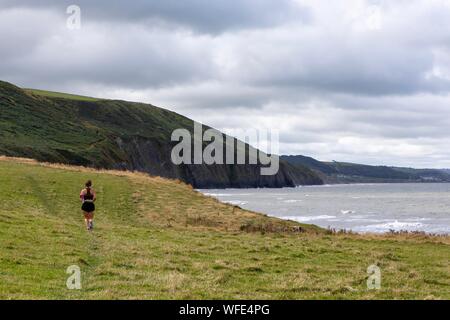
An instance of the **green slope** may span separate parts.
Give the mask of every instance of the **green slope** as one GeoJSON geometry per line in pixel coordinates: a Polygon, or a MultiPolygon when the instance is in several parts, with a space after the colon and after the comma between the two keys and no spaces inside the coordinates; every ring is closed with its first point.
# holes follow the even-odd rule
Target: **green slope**
{"type": "Polygon", "coordinates": [[[74,100],[83,101],[99,101],[103,99],[101,99],[85,96],[70,94],[58,92],[49,91],[36,89],[32,89],[24,88],[23,90],[29,94],[43,96],[51,98],[58,98],[74,100]]]}
{"type": "Polygon", "coordinates": [[[326,163],[317,160],[311,157],[304,156],[300,155],[289,155],[285,156],[280,157],[286,161],[296,166],[301,166],[306,167],[319,172],[329,175],[336,174],[338,173],[336,169],[332,166],[326,163]]]}
{"type": "Polygon", "coordinates": [[[327,164],[336,169],[339,174],[349,176],[357,176],[377,179],[400,180],[412,180],[416,178],[414,175],[409,174],[396,170],[393,168],[385,166],[373,166],[341,162],[331,162],[327,164]]]}
{"type": "Polygon", "coordinates": [[[43,91],[25,91],[6,83],[0,83],[1,127],[0,151],[13,156],[33,156],[39,160],[58,161],[79,164],[93,164],[99,166],[109,166],[116,161],[125,161],[127,155],[116,147],[114,140],[119,137],[125,139],[135,136],[139,136],[151,139],[160,139],[165,142],[170,141],[170,135],[173,130],[180,127],[192,128],[193,123],[188,119],[163,109],[148,105],[111,100],[95,100],[96,102],[83,99],[66,99],[71,95],[55,94],[51,100],[49,95],[35,95],[43,91]]]}
{"type": "Polygon", "coordinates": [[[171,134],[175,129],[184,128],[193,131],[194,121],[173,112],[150,105],[116,100],[107,100],[29,89],[24,90],[5,82],[0,82],[0,155],[26,157],[45,161],[90,166],[100,168],[137,170],[170,178],[178,178],[199,188],[218,187],[279,187],[322,183],[321,179],[308,168],[298,169],[282,161],[278,174],[273,176],[260,176],[260,165],[185,165],[177,166],[173,165],[170,157],[172,148],[176,143],[171,141],[171,134]]]}
{"type": "Polygon", "coordinates": [[[389,166],[376,166],[334,161],[332,162],[325,162],[319,161],[313,158],[300,155],[290,155],[288,156],[281,156],[281,159],[298,168],[306,167],[316,172],[327,183],[344,183],[367,182],[375,183],[378,182],[450,182],[450,174],[443,170],[435,169],[423,169],[405,168],[389,166]]]}
{"type": "Polygon", "coordinates": [[[0,299],[178,299],[182,298],[197,299],[235,298],[240,299],[290,299],[397,298],[450,298],[448,259],[450,250],[449,239],[417,235],[366,236],[329,234],[318,228],[270,218],[217,202],[196,192],[186,185],[175,181],[122,172],[100,172],[73,167],[51,166],[0,157],[0,299]],[[84,181],[92,178],[98,194],[95,231],[91,233],[85,232],[79,206],[78,193],[84,181]],[[367,267],[375,263],[382,269],[382,286],[380,291],[370,291],[366,289],[367,267]],[[66,285],[66,268],[77,264],[82,270],[82,290],[67,290],[66,285]],[[305,232],[293,232],[292,226],[301,226],[305,232]]]}

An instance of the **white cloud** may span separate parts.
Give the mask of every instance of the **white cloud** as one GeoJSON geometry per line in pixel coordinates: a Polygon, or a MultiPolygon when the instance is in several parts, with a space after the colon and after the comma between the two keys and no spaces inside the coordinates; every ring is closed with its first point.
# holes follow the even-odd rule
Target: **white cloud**
{"type": "Polygon", "coordinates": [[[82,2],[82,28],[78,31],[67,30],[65,7],[54,1],[0,1],[0,44],[0,78],[23,86],[146,102],[171,109],[218,128],[278,128],[281,132],[281,153],[301,153],[327,160],[434,167],[450,167],[449,137],[450,117],[450,4],[444,0],[382,1],[349,0],[344,2],[332,1],[243,1],[240,6],[223,1],[203,3],[199,0],[191,0],[192,8],[206,6],[204,11],[186,10],[184,5],[170,6],[161,1],[156,8],[138,0],[127,8],[118,3],[114,10],[104,10],[105,2],[82,2]]]}

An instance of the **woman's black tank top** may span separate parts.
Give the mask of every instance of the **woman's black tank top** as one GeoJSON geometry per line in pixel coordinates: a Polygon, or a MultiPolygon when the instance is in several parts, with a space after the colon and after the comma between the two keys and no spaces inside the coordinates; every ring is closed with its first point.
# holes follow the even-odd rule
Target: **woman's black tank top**
{"type": "Polygon", "coordinates": [[[84,200],[93,200],[94,196],[89,190],[89,192],[87,191],[88,192],[84,195],[83,199],[84,197],[84,200]]]}

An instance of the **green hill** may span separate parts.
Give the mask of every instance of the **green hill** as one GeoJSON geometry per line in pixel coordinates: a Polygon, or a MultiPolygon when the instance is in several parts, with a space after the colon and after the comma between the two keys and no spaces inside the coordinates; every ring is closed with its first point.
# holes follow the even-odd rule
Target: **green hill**
{"type": "Polygon", "coordinates": [[[183,127],[193,133],[194,121],[173,112],[150,105],[116,100],[107,100],[38,90],[22,89],[5,82],[0,82],[0,155],[33,158],[37,160],[87,166],[99,168],[136,170],[165,177],[180,179],[198,188],[253,187],[280,187],[322,183],[321,179],[308,168],[299,169],[281,160],[279,173],[271,176],[260,176],[260,165],[174,165],[170,158],[172,147],[178,142],[171,142],[172,131],[183,127]]]}
{"type": "Polygon", "coordinates": [[[328,175],[336,174],[339,172],[332,166],[328,164],[317,160],[311,157],[304,156],[300,155],[288,155],[286,156],[282,156],[281,158],[286,161],[296,166],[301,166],[306,167],[311,169],[328,175]]]}
{"type": "Polygon", "coordinates": [[[86,96],[76,95],[64,93],[50,91],[35,89],[30,89],[24,88],[23,90],[27,93],[31,94],[32,95],[37,95],[52,98],[58,98],[74,100],[85,101],[99,101],[103,99],[100,99],[86,96]]]}
{"type": "Polygon", "coordinates": [[[283,160],[300,169],[305,168],[309,168],[318,174],[325,183],[367,183],[418,182],[450,182],[450,174],[444,170],[434,169],[423,169],[405,168],[390,166],[376,166],[334,161],[332,162],[325,162],[319,161],[313,158],[300,155],[291,155],[279,157],[283,160]]]}
{"type": "Polygon", "coordinates": [[[288,222],[243,210],[202,195],[179,181],[120,171],[97,171],[90,169],[37,163],[29,159],[0,158],[0,299],[283,299],[344,299],[348,298],[367,299],[376,298],[399,299],[449,299],[448,257],[450,246],[449,237],[435,237],[418,234],[377,236],[373,235],[332,234],[317,227],[288,222]],[[78,196],[83,183],[88,178],[93,180],[98,196],[95,229],[91,234],[84,229],[78,196]],[[381,289],[373,291],[366,288],[367,267],[373,264],[379,265],[382,273],[381,289]],[[73,265],[80,266],[82,274],[82,290],[70,290],[66,288],[67,268],[73,265]]]}

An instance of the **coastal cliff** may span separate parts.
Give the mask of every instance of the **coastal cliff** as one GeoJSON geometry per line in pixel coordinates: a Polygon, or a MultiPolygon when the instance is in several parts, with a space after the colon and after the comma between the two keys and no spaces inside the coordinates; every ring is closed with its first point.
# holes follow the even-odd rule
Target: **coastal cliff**
{"type": "Polygon", "coordinates": [[[36,90],[22,89],[6,82],[0,82],[0,155],[34,158],[40,161],[54,162],[99,168],[141,171],[168,178],[179,179],[192,185],[196,188],[292,187],[300,185],[322,184],[322,180],[311,169],[295,166],[281,160],[278,173],[271,176],[260,175],[261,165],[226,165],[186,164],[176,165],[171,162],[171,151],[176,142],[171,141],[171,135],[174,129],[184,128],[193,133],[194,121],[178,114],[152,105],[125,101],[100,99],[36,90]]]}

